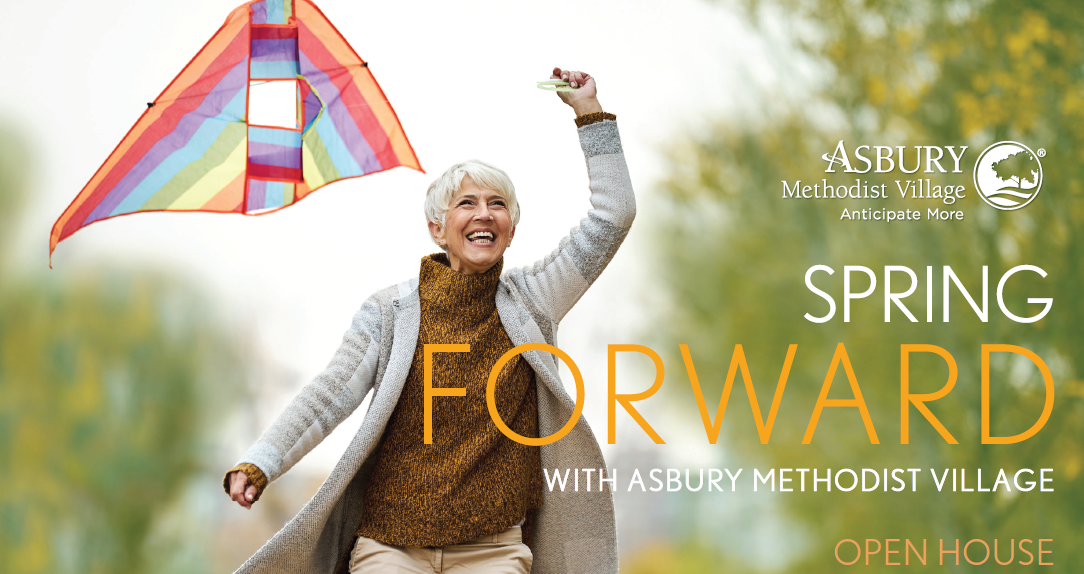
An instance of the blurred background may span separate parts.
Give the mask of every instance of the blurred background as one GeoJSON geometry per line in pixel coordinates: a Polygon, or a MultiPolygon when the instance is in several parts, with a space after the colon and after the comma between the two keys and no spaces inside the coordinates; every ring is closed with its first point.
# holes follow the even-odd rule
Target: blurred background
{"type": "MultiPolygon", "coordinates": [[[[195,0],[187,2],[20,3],[5,7],[13,26],[0,39],[8,81],[0,92],[0,572],[231,572],[292,517],[318,488],[361,421],[355,415],[245,512],[221,493],[221,477],[302,385],[325,366],[357,307],[371,292],[416,273],[419,258],[435,249],[427,238],[420,204],[428,182],[452,162],[475,156],[505,168],[517,184],[524,214],[507,264],[526,265],[548,252],[588,209],[585,173],[567,107],[532,86],[555,66],[587,70],[597,77],[602,106],[618,115],[640,208],[637,223],[615,261],[562,324],[561,347],[578,362],[588,386],[585,416],[606,443],[606,344],[639,343],[659,351],[668,370],[662,392],[636,406],[667,443],[659,446],[619,411],[616,443],[603,449],[624,484],[633,468],[843,468],[1055,468],[1055,492],[1007,495],[915,493],[616,493],[623,572],[837,572],[832,549],[841,538],[1054,538],[1053,573],[1079,571],[1084,457],[1081,378],[1084,191],[1084,12],[1074,1],[739,1],[427,2],[411,6],[324,0],[319,6],[373,69],[429,174],[396,170],[331,185],[290,209],[259,218],[216,214],[141,214],[86,228],[59,245],[48,270],[46,236],[51,226],[143,110],[216,30],[235,3],[195,0]],[[968,145],[962,173],[938,175],[935,184],[966,185],[965,221],[890,225],[839,220],[840,210],[869,204],[783,201],[781,180],[817,180],[838,140],[854,145],[968,145]],[[1018,276],[1005,288],[1008,307],[1025,310],[1028,297],[1053,297],[1050,315],[1033,325],[1010,322],[992,303],[989,323],[981,323],[955,293],[952,323],[884,322],[879,296],[856,302],[852,322],[809,323],[802,315],[823,313],[824,302],[802,285],[806,268],[820,263],[838,270],[817,283],[840,298],[843,265],[952,267],[973,294],[980,289],[982,264],[995,282],[1011,266],[1027,263],[1047,270],[1048,278],[1018,276]],[[980,445],[979,349],[986,342],[1031,348],[1051,366],[1057,391],[1053,414],[1040,434],[1018,445],[980,445]],[[708,444],[677,345],[688,344],[712,414],[736,343],[743,344],[762,409],[767,409],[789,343],[799,344],[770,445],[761,445],[740,383],[736,384],[717,445],[708,444]],[[951,352],[960,368],[956,388],[930,408],[961,444],[949,445],[913,411],[909,445],[899,445],[899,344],[934,343],[951,352]],[[983,147],[1006,138],[1045,149],[1043,193],[1024,210],[1004,213],[985,206],[973,191],[970,169],[983,147]],[[882,444],[871,445],[856,411],[826,408],[811,445],[800,444],[835,346],[845,343],[882,444]]],[[[991,366],[993,435],[1017,435],[1037,419],[1045,399],[1040,375],[1032,365],[1000,355],[991,366]]],[[[911,358],[912,391],[935,392],[948,376],[943,359],[930,355],[911,358]]],[[[650,387],[653,366],[644,356],[618,359],[619,393],[650,387]]],[[[841,374],[831,397],[848,397],[841,374]]],[[[941,317],[939,280],[933,314],[941,317]]],[[[919,207],[890,198],[884,206],[919,207]]],[[[829,183],[854,182],[838,172],[829,183]]],[[[992,561],[968,571],[996,570],[992,561]]]]}

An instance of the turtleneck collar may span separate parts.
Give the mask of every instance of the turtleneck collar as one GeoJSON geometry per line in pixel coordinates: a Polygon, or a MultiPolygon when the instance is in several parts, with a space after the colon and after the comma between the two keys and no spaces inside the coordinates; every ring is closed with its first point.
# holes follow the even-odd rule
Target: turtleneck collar
{"type": "Polygon", "coordinates": [[[442,305],[452,305],[460,308],[473,306],[483,302],[493,303],[503,264],[503,258],[482,274],[465,275],[453,270],[445,253],[436,253],[422,258],[419,276],[419,296],[425,301],[442,305]]]}

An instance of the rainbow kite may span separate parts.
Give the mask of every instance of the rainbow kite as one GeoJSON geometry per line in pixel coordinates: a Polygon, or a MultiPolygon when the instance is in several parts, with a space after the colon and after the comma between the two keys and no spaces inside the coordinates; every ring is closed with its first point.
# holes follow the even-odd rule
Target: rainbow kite
{"type": "Polygon", "coordinates": [[[217,32],[148,108],[54,225],[50,237],[50,258],[57,244],[81,228],[103,219],[140,212],[161,211],[231,212],[254,216],[287,207],[328,183],[404,165],[421,171],[420,164],[391,106],[367,66],[325,16],[309,0],[257,0],[236,8],[217,32]],[[260,125],[257,117],[250,121],[252,92],[270,88],[293,93],[293,102],[286,100],[288,125],[260,125]]]}

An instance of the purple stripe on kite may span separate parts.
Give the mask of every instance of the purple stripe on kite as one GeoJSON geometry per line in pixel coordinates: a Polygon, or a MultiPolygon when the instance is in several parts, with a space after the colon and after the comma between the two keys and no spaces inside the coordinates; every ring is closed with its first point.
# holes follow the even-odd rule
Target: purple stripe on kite
{"type": "Polygon", "coordinates": [[[311,125],[318,115],[322,107],[322,104],[315,92],[309,91],[304,100],[304,129],[307,129],[311,125]]]}
{"type": "Polygon", "coordinates": [[[301,169],[301,149],[278,145],[257,142],[249,140],[248,147],[249,159],[250,163],[263,165],[286,167],[297,169],[301,169]]]}
{"type": "Polygon", "coordinates": [[[251,4],[252,12],[252,24],[267,24],[267,9],[265,0],[251,4]]]}
{"type": "Polygon", "coordinates": [[[248,179],[248,202],[246,211],[251,211],[263,209],[265,202],[267,183],[266,181],[254,179],[248,179]]]}
{"type": "Polygon", "coordinates": [[[251,58],[255,61],[288,61],[295,62],[298,60],[297,55],[297,38],[290,38],[288,39],[266,39],[262,40],[258,39],[252,40],[251,58]]]}
{"type": "Polygon", "coordinates": [[[264,207],[268,209],[282,207],[284,204],[285,194],[287,186],[292,188],[294,184],[289,184],[281,182],[269,182],[265,196],[265,200],[264,207]]]}
{"type": "MultiPolygon", "coordinates": [[[[331,120],[344,144],[364,173],[373,173],[383,169],[374,152],[341,98],[340,92],[327,73],[315,66],[303,52],[299,50],[301,73],[313,86],[323,100],[326,107],[324,121],[331,120]]],[[[346,68],[340,68],[341,73],[346,73],[346,68]]]]}
{"type": "Polygon", "coordinates": [[[205,97],[198,107],[183,116],[172,131],[156,142],[136,164],[92,211],[85,220],[84,225],[109,216],[128,194],[163,161],[176,151],[184,147],[206,120],[216,118],[222,121],[240,121],[241,118],[227,117],[219,117],[223,110],[240,91],[246,88],[248,80],[248,58],[246,57],[229,71],[205,97]]]}

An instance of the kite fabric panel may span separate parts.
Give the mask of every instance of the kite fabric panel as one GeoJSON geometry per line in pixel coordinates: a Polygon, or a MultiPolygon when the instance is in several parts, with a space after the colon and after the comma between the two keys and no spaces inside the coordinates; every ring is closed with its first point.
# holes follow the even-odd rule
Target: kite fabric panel
{"type": "Polygon", "coordinates": [[[287,207],[328,183],[403,166],[423,171],[395,113],[366,64],[318,8],[307,0],[262,0],[245,3],[230,14],[225,23],[148,108],[54,225],[50,239],[50,258],[57,244],[79,229],[97,221],[128,214],[155,211],[203,211],[257,215],[287,207]],[[249,124],[251,87],[269,82],[292,82],[296,120],[292,127],[249,124]]]}

